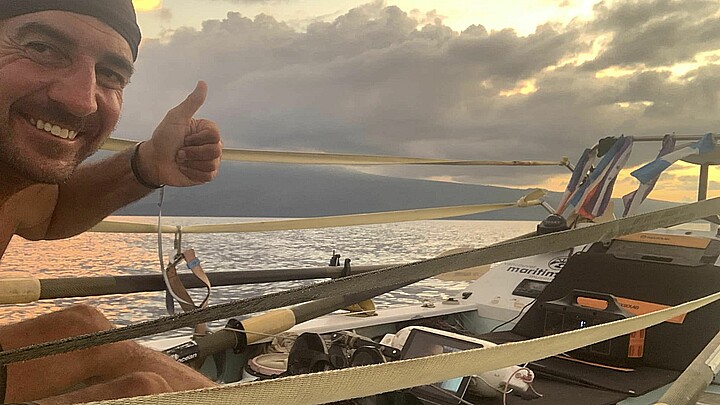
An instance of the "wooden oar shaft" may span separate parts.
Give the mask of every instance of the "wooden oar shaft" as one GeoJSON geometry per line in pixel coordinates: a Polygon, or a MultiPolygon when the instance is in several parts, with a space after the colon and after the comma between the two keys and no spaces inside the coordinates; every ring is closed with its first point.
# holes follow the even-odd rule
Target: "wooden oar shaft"
{"type": "MultiPolygon", "coordinates": [[[[160,291],[165,291],[165,285],[161,274],[153,274],[151,275],[136,275],[40,279],[40,292],[39,299],[48,299],[78,297],[160,291]]],[[[328,267],[298,268],[210,272],[206,273],[213,286],[224,286],[246,284],[288,281],[338,277],[342,275],[343,267],[328,267]]],[[[184,273],[179,275],[186,288],[201,288],[206,286],[191,273],[184,273]]],[[[352,266],[350,274],[357,274],[392,266],[393,264],[386,265],[352,266]]],[[[0,285],[5,284],[4,279],[0,285]]]]}

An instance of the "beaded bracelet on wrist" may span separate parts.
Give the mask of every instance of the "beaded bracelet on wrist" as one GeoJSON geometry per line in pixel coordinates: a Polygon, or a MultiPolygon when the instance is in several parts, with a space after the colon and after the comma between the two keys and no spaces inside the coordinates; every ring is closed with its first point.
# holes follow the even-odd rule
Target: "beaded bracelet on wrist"
{"type": "Polygon", "coordinates": [[[133,174],[137,182],[146,188],[155,189],[161,188],[165,185],[157,185],[152,183],[144,178],[140,173],[138,165],[138,157],[140,146],[145,142],[143,141],[137,143],[134,148],[130,160],[130,166],[133,174]]]}

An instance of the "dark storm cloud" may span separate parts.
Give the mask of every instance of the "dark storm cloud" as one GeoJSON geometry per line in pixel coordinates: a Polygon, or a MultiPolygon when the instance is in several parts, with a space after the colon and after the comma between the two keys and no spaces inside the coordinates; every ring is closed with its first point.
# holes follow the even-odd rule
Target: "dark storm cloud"
{"type": "Polygon", "coordinates": [[[591,32],[612,34],[612,39],[607,48],[593,61],[587,64],[587,68],[597,70],[612,66],[633,66],[639,64],[655,67],[681,62],[692,61],[697,53],[720,49],[720,18],[717,14],[720,9],[720,5],[717,1],[691,0],[674,1],[668,0],[656,0],[654,1],[633,1],[610,5],[606,2],[599,3],[594,7],[596,18],[591,25],[591,32]]]}
{"type": "MultiPolygon", "coordinates": [[[[574,161],[584,148],[607,135],[657,135],[669,132],[702,133],[716,129],[720,73],[716,65],[689,71],[684,77],[673,77],[667,72],[647,71],[619,77],[596,77],[596,71],[609,66],[660,65],[693,58],[698,52],[712,50],[716,43],[714,11],[717,3],[656,1],[597,5],[594,20],[563,25],[549,23],[539,26],[533,34],[521,36],[511,29],[488,32],[480,22],[458,33],[434,18],[431,24],[419,25],[413,13],[377,2],[355,8],[329,22],[314,22],[302,33],[266,14],[251,19],[232,12],[223,20],[206,21],[201,30],[179,29],[165,41],[146,41],[135,77],[126,95],[125,116],[118,135],[139,138],[147,135],[167,108],[183,98],[198,78],[208,80],[211,94],[202,114],[217,120],[223,130],[226,146],[272,149],[427,156],[463,159],[514,159],[555,160],[566,154],[574,161]],[[567,61],[591,50],[592,41],[600,35],[611,35],[614,41],[593,61],[577,67],[567,61]],[[538,91],[527,95],[506,96],[500,95],[532,81],[538,91]],[[651,34],[668,25],[661,49],[652,49],[651,34]],[[644,48],[640,54],[629,52],[636,47],[644,48]]],[[[465,180],[510,184],[536,182],[560,169],[439,169],[397,168],[385,173],[435,175],[449,173],[465,180]]],[[[649,158],[657,152],[650,148],[633,159],[649,158]]]]}

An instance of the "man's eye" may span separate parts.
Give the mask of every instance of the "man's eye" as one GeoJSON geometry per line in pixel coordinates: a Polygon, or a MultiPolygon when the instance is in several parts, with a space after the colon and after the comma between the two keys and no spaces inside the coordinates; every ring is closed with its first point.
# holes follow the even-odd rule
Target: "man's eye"
{"type": "Polygon", "coordinates": [[[99,67],[95,70],[97,75],[102,78],[102,84],[108,85],[110,87],[117,87],[121,88],[125,87],[128,83],[128,79],[123,75],[111,69],[99,67]]]}
{"type": "Polygon", "coordinates": [[[40,64],[49,66],[64,65],[68,62],[67,58],[63,52],[54,46],[45,42],[37,41],[26,43],[25,45],[28,57],[40,64]]]}
{"type": "Polygon", "coordinates": [[[51,52],[54,50],[50,45],[40,42],[31,42],[26,45],[26,47],[36,52],[43,54],[51,52]]]}

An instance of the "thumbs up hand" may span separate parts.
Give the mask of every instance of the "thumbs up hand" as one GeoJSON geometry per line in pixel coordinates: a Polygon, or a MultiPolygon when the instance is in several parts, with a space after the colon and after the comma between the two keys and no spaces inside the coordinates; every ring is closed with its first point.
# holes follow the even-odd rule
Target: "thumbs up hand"
{"type": "Polygon", "coordinates": [[[201,80],[190,95],[178,105],[169,111],[155,130],[150,140],[142,144],[138,152],[139,169],[146,180],[158,185],[164,184],[174,186],[192,186],[210,181],[216,176],[219,169],[223,146],[218,127],[213,121],[193,118],[194,115],[203,104],[207,95],[207,84],[201,80]]]}

